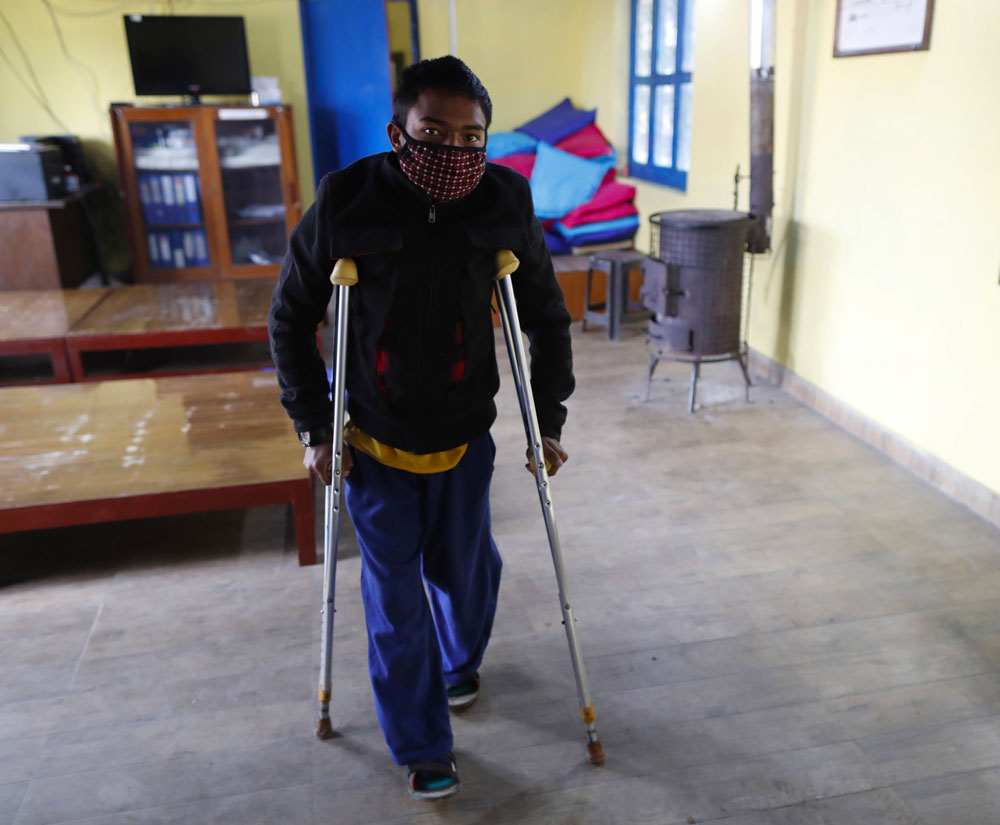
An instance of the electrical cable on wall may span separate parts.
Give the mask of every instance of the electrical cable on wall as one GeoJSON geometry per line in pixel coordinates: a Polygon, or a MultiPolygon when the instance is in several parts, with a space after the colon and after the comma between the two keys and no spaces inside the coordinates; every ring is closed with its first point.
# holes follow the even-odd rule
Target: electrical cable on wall
{"type": "Polygon", "coordinates": [[[88,11],[78,11],[66,9],[49,2],[45,4],[53,10],[64,16],[84,18],[100,16],[110,14],[116,14],[135,5],[134,3],[120,3],[113,7],[107,9],[88,11]]]}
{"type": "Polygon", "coordinates": [[[82,63],[72,56],[66,44],[63,33],[54,9],[49,0],[40,0],[46,8],[50,16],[63,54],[75,69],[88,88],[93,106],[99,122],[103,123],[105,118],[103,110],[100,104],[100,88],[96,75],[91,68],[82,63]],[[90,82],[88,83],[84,70],[90,77],[90,82]]]}
{"type": "Polygon", "coordinates": [[[70,130],[66,125],[56,114],[45,100],[37,94],[37,93],[17,70],[5,51],[0,46],[0,56],[10,67],[14,76],[36,102],[53,120],[62,130],[68,133],[70,130]]]}
{"type": "Polygon", "coordinates": [[[43,88],[14,29],[7,17],[0,10],[0,18],[9,31],[10,36],[19,52],[33,83],[34,87],[24,78],[6,52],[0,47],[0,55],[10,67],[14,76],[36,102],[52,119],[59,128],[67,133],[71,131],[52,108],[43,88]]]}
{"type": "MultiPolygon", "coordinates": [[[[182,0],[180,6],[191,5],[196,5],[200,7],[211,6],[238,6],[242,7],[253,6],[283,4],[292,5],[294,0],[182,0]]],[[[177,14],[177,9],[175,0],[170,0],[167,4],[167,14],[177,14]]]]}
{"type": "Polygon", "coordinates": [[[8,18],[0,10],[0,18],[7,28],[12,40],[17,48],[39,95],[47,101],[44,90],[41,85],[25,50],[8,18]]]}

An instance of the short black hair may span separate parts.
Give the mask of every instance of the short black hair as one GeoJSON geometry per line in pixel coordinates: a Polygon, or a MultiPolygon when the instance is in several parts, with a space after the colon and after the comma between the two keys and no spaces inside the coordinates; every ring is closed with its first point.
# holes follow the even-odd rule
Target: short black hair
{"type": "Polygon", "coordinates": [[[479,104],[485,117],[485,126],[489,128],[492,117],[492,104],[489,94],[479,79],[463,61],[456,57],[449,55],[417,62],[403,70],[397,89],[393,98],[393,121],[403,129],[410,109],[424,90],[429,89],[441,90],[467,96],[479,104]]]}

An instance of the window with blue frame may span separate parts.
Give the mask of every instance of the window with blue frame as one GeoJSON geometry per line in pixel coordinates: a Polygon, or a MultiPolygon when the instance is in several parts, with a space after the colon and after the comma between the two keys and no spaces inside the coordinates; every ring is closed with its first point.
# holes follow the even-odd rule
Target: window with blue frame
{"type": "Polygon", "coordinates": [[[685,190],[690,162],[691,140],[692,76],[694,59],[693,36],[694,0],[632,0],[629,151],[629,171],[631,176],[685,190]]]}

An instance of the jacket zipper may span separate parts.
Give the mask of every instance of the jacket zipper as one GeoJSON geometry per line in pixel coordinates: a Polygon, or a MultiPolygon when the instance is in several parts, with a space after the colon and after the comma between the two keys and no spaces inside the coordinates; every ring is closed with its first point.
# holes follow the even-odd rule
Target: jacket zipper
{"type": "Polygon", "coordinates": [[[436,222],[436,204],[431,202],[428,215],[428,223],[432,224],[436,222]]]}
{"type": "MultiPolygon", "coordinates": [[[[434,301],[435,284],[430,272],[430,267],[425,263],[421,277],[425,280],[426,288],[422,290],[422,303],[419,316],[419,346],[418,355],[420,367],[419,372],[418,386],[424,389],[420,397],[420,408],[423,409],[426,403],[430,372],[430,365],[434,363],[433,357],[428,357],[426,352],[427,342],[427,333],[431,311],[434,301]]],[[[436,260],[438,255],[438,242],[437,233],[435,229],[427,236],[428,246],[427,262],[436,260]]],[[[436,206],[431,204],[428,219],[428,223],[434,223],[436,218],[436,206]]]]}

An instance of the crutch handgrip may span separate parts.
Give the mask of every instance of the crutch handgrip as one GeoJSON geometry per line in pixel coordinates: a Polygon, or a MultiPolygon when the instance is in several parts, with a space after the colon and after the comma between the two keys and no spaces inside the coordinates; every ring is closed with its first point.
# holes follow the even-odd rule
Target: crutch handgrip
{"type": "Polygon", "coordinates": [[[516,271],[519,265],[519,260],[511,250],[502,249],[497,251],[495,258],[497,273],[494,279],[499,280],[516,271]]]}
{"type": "MultiPolygon", "coordinates": [[[[537,465],[534,456],[534,454],[530,446],[526,449],[526,455],[530,471],[534,474],[537,473],[537,465]]],[[[551,472],[551,463],[546,456],[545,461],[546,472],[551,472]]]]}
{"type": "Polygon", "coordinates": [[[356,284],[358,279],[356,263],[350,258],[340,258],[335,264],[330,277],[331,283],[337,286],[352,286],[356,284]]]}

